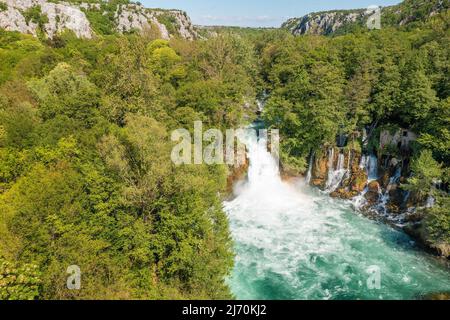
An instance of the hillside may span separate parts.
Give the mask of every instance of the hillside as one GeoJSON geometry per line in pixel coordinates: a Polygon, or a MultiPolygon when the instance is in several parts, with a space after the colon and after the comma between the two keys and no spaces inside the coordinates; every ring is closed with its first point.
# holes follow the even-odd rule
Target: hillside
{"type": "MultiPolygon", "coordinates": [[[[374,13],[366,9],[356,9],[354,10],[340,10],[312,13],[302,17],[289,19],[281,27],[288,30],[295,35],[313,34],[318,35],[328,35],[334,33],[340,33],[366,25],[368,18],[374,13]]],[[[381,22],[382,26],[402,26],[419,21],[423,21],[449,8],[449,2],[442,0],[407,0],[397,5],[381,8],[381,22]]]]}
{"type": "Polygon", "coordinates": [[[69,30],[75,33],[78,37],[90,39],[96,35],[105,35],[117,33],[128,33],[145,30],[157,31],[162,39],[168,39],[173,36],[179,36],[186,39],[192,40],[198,37],[190,19],[185,12],[178,10],[148,9],[137,3],[133,3],[126,0],[102,1],[91,1],[87,2],[77,1],[39,0],[0,0],[0,27],[8,31],[16,31],[36,36],[41,35],[51,38],[65,30],[69,30]]]}

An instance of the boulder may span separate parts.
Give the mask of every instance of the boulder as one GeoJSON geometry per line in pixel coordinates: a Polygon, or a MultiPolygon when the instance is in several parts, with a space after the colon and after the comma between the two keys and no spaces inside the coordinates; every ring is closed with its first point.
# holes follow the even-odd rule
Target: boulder
{"type": "Polygon", "coordinates": [[[339,188],[334,192],[329,195],[334,198],[338,198],[342,199],[349,200],[357,196],[358,194],[358,192],[352,191],[345,188],[339,188]]]}
{"type": "Polygon", "coordinates": [[[369,192],[371,192],[379,194],[380,190],[381,190],[380,185],[378,181],[372,181],[368,184],[368,188],[369,192]]]}

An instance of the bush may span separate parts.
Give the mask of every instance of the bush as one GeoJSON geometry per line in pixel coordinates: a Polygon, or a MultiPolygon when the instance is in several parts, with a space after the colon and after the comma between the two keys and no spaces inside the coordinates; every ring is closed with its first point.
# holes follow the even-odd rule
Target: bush
{"type": "Polygon", "coordinates": [[[31,21],[32,22],[38,24],[38,25],[42,30],[44,26],[44,25],[49,22],[47,15],[43,14],[42,13],[41,7],[40,5],[36,5],[36,6],[31,7],[24,11],[23,14],[27,24],[31,21]]]}
{"type": "Polygon", "coordinates": [[[34,300],[38,295],[39,291],[40,277],[37,266],[28,264],[20,266],[9,262],[0,257],[0,300],[34,300]]]}
{"type": "Polygon", "coordinates": [[[8,7],[6,3],[0,2],[0,12],[8,10],[8,7]]]}
{"type": "Polygon", "coordinates": [[[450,197],[446,196],[437,196],[437,203],[428,213],[425,217],[424,221],[426,230],[430,241],[435,244],[445,243],[450,244],[450,197]]]}

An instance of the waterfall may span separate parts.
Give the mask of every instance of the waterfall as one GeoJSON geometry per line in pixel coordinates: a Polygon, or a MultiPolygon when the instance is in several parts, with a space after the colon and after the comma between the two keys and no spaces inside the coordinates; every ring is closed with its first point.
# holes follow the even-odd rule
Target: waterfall
{"type": "Polygon", "coordinates": [[[365,148],[368,144],[368,138],[367,131],[364,127],[363,132],[363,138],[362,136],[363,145],[365,148]]]}
{"type": "Polygon", "coordinates": [[[360,169],[362,169],[366,168],[367,162],[367,156],[363,154],[361,157],[360,163],[359,165],[360,169]]]}
{"type": "Polygon", "coordinates": [[[352,199],[352,203],[353,207],[357,210],[361,209],[367,202],[366,198],[365,197],[368,191],[369,191],[368,187],[366,187],[361,194],[360,194],[352,199]]]}
{"type": "Polygon", "coordinates": [[[268,95],[266,91],[264,91],[259,99],[256,100],[257,106],[257,111],[260,115],[263,112],[267,101],[268,95]]]}
{"type": "Polygon", "coordinates": [[[257,100],[257,105],[259,114],[260,113],[262,113],[265,105],[265,102],[262,100],[257,100]]]}
{"type": "MultiPolygon", "coordinates": [[[[374,222],[354,213],[346,202],[330,198],[303,184],[292,184],[283,182],[280,177],[277,164],[267,149],[265,137],[259,139],[255,136],[247,139],[247,149],[250,162],[248,180],[236,188],[236,197],[224,203],[224,209],[227,214],[233,239],[236,265],[227,281],[237,299],[250,300],[281,299],[294,300],[315,299],[340,300],[355,297],[362,299],[410,299],[426,292],[445,292],[450,286],[448,271],[426,255],[415,249],[409,237],[385,225],[374,222]],[[383,286],[381,290],[372,290],[364,284],[368,276],[366,268],[371,265],[381,266],[383,286]]],[[[345,166],[341,156],[340,165],[345,166]]]]}
{"type": "Polygon", "coordinates": [[[387,209],[386,205],[387,205],[390,199],[390,193],[392,185],[399,183],[401,176],[402,168],[399,166],[396,170],[395,174],[391,177],[388,185],[385,192],[383,194],[380,189],[380,191],[381,197],[379,205],[384,214],[387,214],[387,209]]]}
{"type": "Polygon", "coordinates": [[[368,176],[369,182],[372,181],[377,180],[378,178],[378,160],[376,156],[372,154],[373,155],[369,155],[367,159],[366,157],[367,165],[366,165],[368,176]]]}
{"type": "Polygon", "coordinates": [[[306,178],[306,183],[309,184],[311,180],[312,174],[312,170],[314,163],[315,153],[313,152],[310,157],[308,170],[306,178]]]}
{"type": "Polygon", "coordinates": [[[345,166],[345,155],[341,152],[338,157],[338,161],[336,169],[334,167],[334,150],[333,148],[330,154],[329,164],[328,177],[326,185],[326,191],[329,192],[333,192],[339,187],[342,182],[343,179],[346,175],[348,171],[344,166],[345,166]]]}
{"type": "Polygon", "coordinates": [[[427,199],[426,204],[426,208],[433,208],[435,204],[436,201],[434,197],[433,196],[429,196],[427,199]]]}
{"type": "Polygon", "coordinates": [[[351,165],[352,155],[352,151],[350,150],[349,149],[348,154],[347,166],[346,168],[345,179],[347,179],[351,178],[352,167],[351,165]]]}

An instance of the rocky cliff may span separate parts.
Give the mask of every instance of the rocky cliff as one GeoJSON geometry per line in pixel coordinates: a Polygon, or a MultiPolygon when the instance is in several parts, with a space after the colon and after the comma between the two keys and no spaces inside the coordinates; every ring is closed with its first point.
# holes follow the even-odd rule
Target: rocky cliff
{"type": "MultiPolygon", "coordinates": [[[[312,13],[302,17],[290,19],[283,24],[282,28],[289,30],[292,34],[297,35],[311,34],[320,35],[327,35],[338,32],[343,32],[347,29],[357,26],[365,26],[368,20],[374,13],[373,9],[357,9],[355,10],[342,10],[312,13]]],[[[418,20],[422,21],[441,12],[449,9],[449,0],[406,0],[398,5],[381,8],[381,26],[401,26],[418,20]]]]}
{"type": "Polygon", "coordinates": [[[80,2],[68,2],[53,0],[0,0],[0,28],[10,31],[15,31],[35,35],[42,34],[50,38],[65,30],[69,30],[75,33],[78,37],[92,39],[96,34],[117,32],[119,33],[141,31],[147,29],[154,29],[160,34],[161,38],[168,39],[173,36],[178,36],[191,40],[197,38],[197,33],[185,12],[177,10],[147,9],[139,4],[129,3],[116,5],[110,2],[104,1],[84,3],[80,2]]]}

